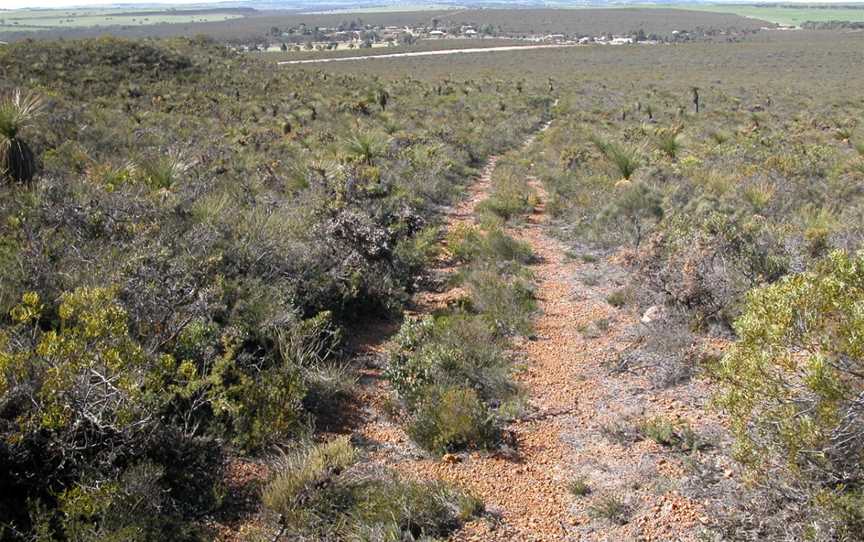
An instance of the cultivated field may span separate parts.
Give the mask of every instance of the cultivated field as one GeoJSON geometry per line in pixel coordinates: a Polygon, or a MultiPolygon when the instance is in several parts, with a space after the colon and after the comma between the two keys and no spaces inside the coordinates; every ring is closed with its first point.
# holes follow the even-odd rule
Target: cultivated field
{"type": "Polygon", "coordinates": [[[816,22],[839,21],[857,22],[864,21],[864,5],[821,4],[807,5],[742,5],[738,4],[718,5],[707,5],[697,4],[685,6],[688,9],[733,14],[785,25],[798,26],[806,22],[816,22]]]}
{"type": "Polygon", "coordinates": [[[142,10],[133,11],[116,9],[112,10],[85,9],[75,10],[25,10],[0,11],[0,34],[11,32],[34,32],[50,30],[77,29],[87,28],[145,26],[171,24],[184,24],[226,21],[244,16],[240,12],[232,10],[202,10],[198,11],[182,10],[166,10],[162,11],[142,10]]]}

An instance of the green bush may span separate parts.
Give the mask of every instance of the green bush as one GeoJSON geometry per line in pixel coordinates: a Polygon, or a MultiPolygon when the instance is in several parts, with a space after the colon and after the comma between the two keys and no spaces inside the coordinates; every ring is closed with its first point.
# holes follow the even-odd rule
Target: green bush
{"type": "Polygon", "coordinates": [[[809,500],[828,515],[821,517],[841,533],[861,532],[860,513],[848,513],[861,505],[859,488],[864,476],[860,459],[864,450],[864,433],[858,419],[864,387],[861,362],[864,358],[861,301],[864,296],[864,257],[836,251],[811,271],[789,276],[772,285],[753,290],[748,296],[744,312],[734,325],[739,339],[717,366],[715,374],[723,390],[717,401],[730,417],[737,442],[737,456],[757,474],[772,477],[781,476],[797,486],[809,500]]]}
{"type": "Polygon", "coordinates": [[[313,445],[285,456],[277,462],[271,479],[265,487],[262,496],[265,506],[278,514],[281,530],[288,537],[337,540],[395,540],[444,538],[463,523],[482,513],[482,504],[475,499],[439,483],[404,482],[385,476],[371,476],[351,469],[359,457],[346,438],[339,438],[326,443],[313,445]]]}
{"type": "Polygon", "coordinates": [[[603,210],[601,217],[601,224],[614,224],[618,227],[605,235],[613,234],[619,236],[623,233],[628,238],[638,247],[645,236],[645,231],[661,220],[663,216],[662,198],[657,190],[643,183],[634,183],[624,186],[620,192],[615,194],[612,201],[603,210]]]}
{"type": "Polygon", "coordinates": [[[614,165],[621,178],[629,180],[632,176],[639,168],[641,164],[641,156],[635,149],[612,141],[607,141],[595,136],[592,141],[601,154],[614,165]]]}
{"type": "Polygon", "coordinates": [[[569,492],[575,497],[583,497],[589,495],[592,491],[590,485],[585,477],[579,477],[570,481],[567,486],[569,492]]]}
{"type": "Polygon", "coordinates": [[[536,307],[533,287],[522,277],[502,275],[494,265],[472,265],[464,276],[463,282],[470,293],[471,309],[479,314],[499,333],[503,335],[515,334],[530,335],[532,328],[532,317],[536,307]]]}
{"type": "Polygon", "coordinates": [[[489,402],[502,402],[516,395],[516,388],[510,377],[511,368],[510,361],[503,350],[499,340],[490,328],[482,319],[466,315],[453,315],[406,320],[395,338],[385,375],[401,398],[410,409],[423,400],[428,387],[434,384],[468,385],[477,391],[483,400],[489,402]]]}
{"type": "Polygon", "coordinates": [[[448,249],[462,262],[485,261],[491,261],[501,263],[512,262],[520,264],[529,264],[533,257],[530,245],[526,242],[517,240],[508,235],[499,228],[492,228],[484,233],[478,227],[467,225],[462,225],[454,228],[448,235],[448,249]]]}
{"type": "Polygon", "coordinates": [[[648,438],[665,447],[672,448],[681,451],[694,451],[707,447],[707,443],[698,435],[692,429],[689,424],[671,421],[662,417],[654,417],[642,421],[638,426],[638,431],[644,438],[648,438]]]}
{"type": "Polygon", "coordinates": [[[425,449],[438,453],[442,453],[468,449],[488,449],[494,447],[500,438],[496,417],[484,404],[472,388],[433,385],[424,390],[424,396],[414,412],[408,431],[412,439],[425,449]]]}
{"type": "Polygon", "coordinates": [[[490,194],[476,206],[476,212],[481,215],[490,214],[503,220],[508,221],[518,216],[528,213],[534,208],[536,195],[528,184],[526,175],[509,164],[498,164],[493,175],[493,182],[490,194]]]}
{"type": "Polygon", "coordinates": [[[614,495],[602,495],[593,500],[588,507],[588,513],[590,517],[597,519],[605,519],[617,525],[625,525],[629,522],[633,512],[632,508],[620,498],[614,495]]]}

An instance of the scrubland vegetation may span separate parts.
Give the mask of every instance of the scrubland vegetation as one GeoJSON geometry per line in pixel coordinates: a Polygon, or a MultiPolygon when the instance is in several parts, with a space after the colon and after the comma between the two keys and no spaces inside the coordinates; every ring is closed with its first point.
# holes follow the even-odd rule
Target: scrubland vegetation
{"type": "MultiPolygon", "coordinates": [[[[225,458],[258,454],[309,438],[319,415],[338,413],[339,401],[353,390],[343,342],[353,325],[372,315],[398,315],[435,240],[436,209],[454,198],[486,156],[516,144],[546,116],[549,100],[480,80],[454,85],[301,72],[276,72],[205,41],[135,42],[104,39],[81,42],[26,44],[0,49],[5,99],[0,110],[4,166],[0,313],[4,314],[0,347],[4,536],[110,539],[198,538],[200,519],[221,509],[225,458]]],[[[409,518],[431,490],[446,507],[446,490],[382,480],[350,479],[321,499],[357,499],[344,510],[357,529],[403,530],[437,536],[454,524],[434,510],[426,511],[432,526],[393,519],[378,494],[393,488],[404,491],[409,518]]],[[[341,463],[289,483],[276,478],[265,499],[290,529],[311,503],[291,497],[349,467],[341,463]]]]}
{"type": "MultiPolygon", "coordinates": [[[[734,456],[751,468],[753,494],[762,510],[747,505],[719,521],[724,536],[833,540],[858,540],[862,529],[860,396],[862,392],[860,353],[855,338],[859,332],[861,220],[862,193],[861,104],[852,96],[817,97],[804,82],[787,90],[770,86],[733,88],[715,84],[694,92],[683,84],[650,83],[635,89],[614,89],[615,99],[594,92],[562,98],[554,125],[534,148],[537,169],[550,193],[549,206],[562,237],[591,258],[617,253],[631,273],[632,285],[610,297],[609,303],[641,312],[653,305],[664,307],[664,325],[644,340],[641,352],[623,360],[622,365],[639,360],[657,372],[658,381],[670,386],[697,373],[716,389],[716,406],[727,416],[736,440],[734,456]],[[692,353],[693,340],[702,337],[731,341],[723,356],[692,353]],[[704,103],[697,114],[695,104],[697,94],[704,103]]],[[[641,429],[660,444],[680,446],[688,437],[656,420],[641,429]]],[[[726,81],[735,76],[725,71],[716,75],[726,81]]]]}
{"type": "MultiPolygon", "coordinates": [[[[864,526],[862,338],[864,165],[859,35],[801,31],[792,36],[759,34],[743,42],[499,54],[481,58],[400,60],[283,70],[204,38],[130,41],[115,39],[21,43],[0,47],[0,540],[197,540],[218,538],[223,528],[249,540],[440,540],[485,514],[482,501],[439,480],[415,480],[366,457],[386,452],[350,430],[369,377],[352,349],[357,331],[371,321],[396,322],[383,365],[390,417],[412,443],[408,454],[447,459],[470,452],[519,455],[509,425],[536,414],[519,378],[518,344],[534,340],[536,251],[516,233],[541,202],[549,221],[542,224],[568,247],[567,257],[615,271],[582,279],[612,284],[599,300],[646,321],[603,378],[639,370],[649,373],[650,393],[704,380],[732,447],[683,419],[646,415],[598,430],[599,437],[620,446],[644,441],[698,469],[705,450],[734,457],[748,474],[733,485],[704,485],[722,505],[693,535],[713,539],[859,540],[864,526]],[[499,156],[474,220],[444,224],[443,211],[457,201],[491,155],[499,156]],[[403,315],[420,289],[457,292],[434,310],[403,315]],[[238,502],[236,472],[248,467],[257,473],[245,505],[238,502]],[[429,276],[433,260],[452,269],[445,278],[429,276]],[[526,148],[521,142],[552,118],[552,125],[526,148]]],[[[631,523],[640,503],[574,471],[564,486],[569,498],[586,503],[587,516],[613,528],[631,523]]],[[[617,324],[602,317],[568,333],[589,345],[617,324]]]]}

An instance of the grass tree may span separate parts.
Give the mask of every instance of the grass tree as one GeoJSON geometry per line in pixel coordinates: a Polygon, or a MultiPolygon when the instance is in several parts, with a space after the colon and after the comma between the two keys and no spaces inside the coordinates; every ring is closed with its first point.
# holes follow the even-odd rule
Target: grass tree
{"type": "Polygon", "coordinates": [[[375,91],[375,100],[377,104],[378,104],[382,111],[385,111],[390,99],[390,95],[386,88],[381,87],[375,91]]]}
{"type": "Polygon", "coordinates": [[[674,160],[681,148],[680,132],[681,130],[680,126],[674,126],[670,128],[661,128],[656,130],[655,135],[655,143],[658,149],[669,158],[674,160]]]}
{"type": "Polygon", "coordinates": [[[361,133],[349,139],[346,144],[345,150],[350,160],[368,165],[374,165],[375,160],[384,154],[385,150],[385,143],[381,137],[375,134],[361,133]]]}
{"type": "Polygon", "coordinates": [[[605,158],[607,158],[613,164],[620,174],[622,178],[629,180],[639,167],[641,159],[637,150],[627,146],[610,141],[607,141],[598,137],[593,137],[591,141],[605,158]]]}
{"type": "Polygon", "coordinates": [[[36,158],[29,145],[19,137],[22,132],[42,110],[42,100],[36,94],[26,93],[17,90],[0,102],[0,177],[7,177],[16,182],[27,184],[31,182],[35,174],[36,166],[36,158]]]}

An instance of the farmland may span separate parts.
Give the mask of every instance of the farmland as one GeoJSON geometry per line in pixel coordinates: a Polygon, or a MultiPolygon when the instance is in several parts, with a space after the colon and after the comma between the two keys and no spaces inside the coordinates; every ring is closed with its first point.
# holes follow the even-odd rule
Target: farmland
{"type": "Polygon", "coordinates": [[[859,22],[864,21],[864,5],[837,5],[831,4],[799,5],[744,5],[740,4],[720,5],[711,5],[697,4],[685,6],[688,9],[733,14],[745,17],[767,21],[792,26],[798,26],[806,22],[819,22],[838,21],[859,22]]]}
{"type": "MultiPolygon", "coordinates": [[[[729,14],[682,10],[652,9],[621,9],[562,10],[547,10],[525,9],[518,11],[519,17],[510,17],[512,11],[496,9],[439,10],[395,12],[308,14],[280,11],[249,10],[227,11],[235,15],[244,15],[227,20],[211,20],[207,22],[187,22],[175,24],[140,24],[142,17],[137,17],[134,25],[104,25],[98,28],[84,26],[39,29],[41,39],[87,37],[110,35],[125,37],[161,37],[192,36],[203,34],[222,40],[250,42],[273,41],[272,28],[286,29],[303,25],[309,28],[332,27],[358,20],[365,25],[378,26],[432,26],[433,21],[442,26],[469,24],[494,28],[498,37],[523,37],[534,34],[552,34],[566,32],[570,34],[621,34],[641,29],[649,33],[668,35],[675,30],[691,30],[698,28],[725,30],[733,28],[743,31],[755,30],[767,23],[729,14]]],[[[0,39],[22,39],[33,33],[7,27],[0,29],[0,39]]],[[[189,12],[188,17],[218,17],[217,12],[189,12]]],[[[108,16],[101,12],[96,18],[108,16]]],[[[159,12],[165,17],[171,12],[159,12]]]]}
{"type": "Polygon", "coordinates": [[[44,30],[65,39],[16,40],[0,48],[0,382],[0,540],[264,541],[767,540],[858,541],[864,525],[863,319],[864,225],[864,33],[844,28],[786,31],[759,20],[695,10],[617,8],[594,10],[479,10],[344,14],[235,13],[237,19],[134,28],[44,30]],[[279,61],[518,44],[546,34],[644,37],[646,43],[605,40],[548,48],[291,65],[279,61]],[[304,49],[355,33],[371,45],[407,28],[421,36],[441,27],[445,37],[353,51],[304,49]],[[281,39],[304,50],[262,53],[281,39]],[[489,38],[466,37],[486,25],[489,38]]]}
{"type": "Polygon", "coordinates": [[[81,9],[76,11],[64,10],[30,10],[0,11],[0,32],[32,32],[36,31],[85,28],[143,26],[171,24],[185,24],[224,21],[242,17],[240,13],[233,10],[220,11],[208,10],[197,11],[181,10],[152,11],[142,10],[137,11],[118,10],[81,9]]]}

